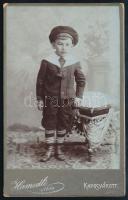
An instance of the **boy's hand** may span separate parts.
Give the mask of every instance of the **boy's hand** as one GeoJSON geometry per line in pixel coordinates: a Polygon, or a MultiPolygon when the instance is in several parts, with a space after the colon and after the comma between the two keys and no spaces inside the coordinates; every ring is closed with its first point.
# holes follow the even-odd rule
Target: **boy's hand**
{"type": "Polygon", "coordinates": [[[44,106],[44,104],[42,100],[39,100],[37,103],[37,107],[39,111],[42,111],[44,106]]]}
{"type": "Polygon", "coordinates": [[[79,107],[81,105],[82,99],[77,97],[76,96],[74,103],[76,107],[79,107]]]}

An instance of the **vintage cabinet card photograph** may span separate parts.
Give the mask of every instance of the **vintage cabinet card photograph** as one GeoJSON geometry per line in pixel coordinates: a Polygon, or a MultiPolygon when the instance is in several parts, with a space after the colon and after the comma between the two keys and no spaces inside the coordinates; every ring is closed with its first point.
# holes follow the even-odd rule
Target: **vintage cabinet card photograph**
{"type": "Polygon", "coordinates": [[[125,97],[124,90],[124,5],[119,3],[91,3],[73,3],[69,4],[63,3],[40,3],[36,4],[8,3],[3,5],[4,15],[4,196],[9,197],[68,197],[105,196],[125,196],[125,136],[124,101],[125,97]]]}

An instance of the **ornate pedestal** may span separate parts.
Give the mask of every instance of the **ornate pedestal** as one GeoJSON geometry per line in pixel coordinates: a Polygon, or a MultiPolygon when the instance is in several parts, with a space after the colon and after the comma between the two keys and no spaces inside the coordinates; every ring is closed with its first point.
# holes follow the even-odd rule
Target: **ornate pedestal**
{"type": "Polygon", "coordinates": [[[92,152],[102,144],[104,137],[105,134],[109,126],[113,110],[110,105],[107,105],[107,106],[96,108],[79,107],[79,113],[77,117],[76,123],[75,125],[77,130],[84,136],[85,136],[85,141],[88,148],[88,161],[91,161],[92,152]]]}

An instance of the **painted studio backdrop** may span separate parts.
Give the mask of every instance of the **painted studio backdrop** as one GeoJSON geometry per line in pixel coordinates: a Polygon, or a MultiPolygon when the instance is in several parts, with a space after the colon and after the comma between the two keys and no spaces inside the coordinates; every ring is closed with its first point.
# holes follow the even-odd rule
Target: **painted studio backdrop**
{"type": "Polygon", "coordinates": [[[111,98],[113,106],[119,111],[120,99],[120,28],[118,7],[114,6],[63,6],[25,5],[9,5],[6,9],[6,20],[5,18],[6,32],[5,34],[6,38],[5,56],[6,86],[5,90],[6,98],[5,105],[7,112],[7,127],[17,129],[20,127],[37,129],[41,127],[41,112],[37,110],[36,103],[36,82],[37,76],[40,66],[41,60],[50,54],[53,50],[48,37],[52,28],[59,25],[70,26],[74,28],[79,34],[79,40],[78,44],[73,51],[80,59],[86,75],[87,85],[86,83],[85,95],[86,97],[86,92],[91,91],[100,92],[107,95],[111,98]]]}

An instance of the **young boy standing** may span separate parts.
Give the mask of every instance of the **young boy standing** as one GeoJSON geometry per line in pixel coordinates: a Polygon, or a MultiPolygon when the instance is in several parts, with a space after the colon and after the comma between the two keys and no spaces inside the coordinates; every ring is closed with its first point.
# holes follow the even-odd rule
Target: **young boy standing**
{"type": "Polygon", "coordinates": [[[66,131],[70,125],[74,115],[72,107],[74,103],[78,105],[83,95],[84,90],[85,86],[85,77],[82,71],[79,61],[71,55],[72,49],[78,42],[78,35],[76,31],[72,28],[67,26],[58,26],[53,28],[49,36],[49,39],[52,45],[55,50],[54,54],[45,59],[42,60],[39,72],[38,72],[36,88],[36,92],[38,104],[38,109],[41,110],[43,106],[43,114],[42,125],[45,129],[45,136],[46,142],[48,146],[48,149],[45,154],[40,161],[46,161],[50,159],[54,155],[56,155],[57,159],[61,160],[65,160],[64,154],[61,149],[61,146],[64,142],[64,138],[66,131]],[[73,86],[76,81],[76,88],[73,86]],[[57,142],[56,149],[54,145],[57,142]]]}

